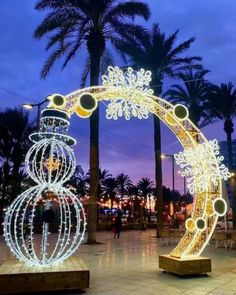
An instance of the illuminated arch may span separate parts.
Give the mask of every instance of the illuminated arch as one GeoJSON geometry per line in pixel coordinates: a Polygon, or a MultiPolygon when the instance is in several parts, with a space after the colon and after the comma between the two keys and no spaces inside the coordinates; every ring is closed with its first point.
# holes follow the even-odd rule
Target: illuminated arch
{"type": "MultiPolygon", "coordinates": [[[[65,96],[66,102],[60,107],[54,103],[52,98],[48,107],[55,108],[59,108],[67,112],[71,115],[75,113],[80,116],[85,118],[90,116],[92,112],[96,107],[98,102],[106,101],[110,103],[114,102],[118,99],[135,104],[140,107],[143,107],[140,114],[136,113],[136,117],[148,117],[148,112],[152,113],[162,120],[176,136],[183,147],[184,151],[198,151],[197,148],[205,148],[210,154],[213,170],[209,172],[208,162],[202,159],[197,168],[201,170],[199,176],[194,175],[193,185],[196,187],[194,207],[191,218],[186,221],[186,231],[182,239],[170,255],[178,258],[197,256],[201,254],[212,235],[215,228],[218,217],[226,213],[226,204],[222,197],[222,178],[227,179],[229,173],[226,167],[222,176],[219,159],[212,146],[201,132],[188,117],[188,111],[183,105],[174,105],[159,97],[154,96],[148,88],[148,83],[146,83],[144,88],[140,87],[133,88],[128,86],[124,87],[116,81],[111,86],[107,81],[107,76],[105,76],[105,82],[103,86],[97,86],[81,89],[73,92],[65,96]],[[94,101],[90,109],[81,105],[81,97],[85,94],[89,100],[90,95],[94,101]],[[203,190],[199,190],[197,185],[203,178],[211,180],[203,190]]],[[[122,75],[121,71],[117,68],[110,67],[112,71],[116,70],[119,75],[122,75]]],[[[148,81],[150,82],[150,72],[146,72],[148,81]]],[[[140,70],[141,74],[145,75],[145,70],[140,70]]],[[[129,69],[131,73],[134,71],[129,69]]]]}

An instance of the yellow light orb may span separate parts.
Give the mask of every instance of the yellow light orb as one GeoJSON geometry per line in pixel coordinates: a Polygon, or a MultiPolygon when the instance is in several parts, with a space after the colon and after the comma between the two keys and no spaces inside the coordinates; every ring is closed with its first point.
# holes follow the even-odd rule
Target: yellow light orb
{"type": "Polygon", "coordinates": [[[91,116],[92,112],[90,112],[86,111],[79,106],[77,106],[76,109],[76,111],[75,111],[78,116],[82,118],[89,118],[91,116]]]}
{"type": "Polygon", "coordinates": [[[196,230],[195,229],[195,222],[192,218],[188,218],[186,221],[185,225],[187,230],[192,231],[196,230]]]}

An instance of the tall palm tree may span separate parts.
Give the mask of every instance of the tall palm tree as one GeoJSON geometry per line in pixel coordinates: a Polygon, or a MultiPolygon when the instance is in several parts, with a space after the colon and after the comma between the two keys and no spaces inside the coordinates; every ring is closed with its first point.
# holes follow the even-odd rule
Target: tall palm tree
{"type": "Polygon", "coordinates": [[[24,162],[25,156],[32,143],[29,139],[29,135],[35,130],[35,127],[30,123],[29,119],[28,114],[21,109],[7,109],[7,110],[0,112],[0,164],[2,176],[1,190],[0,194],[1,194],[2,203],[6,202],[7,197],[11,202],[21,191],[21,179],[23,179],[23,173],[19,170],[24,162]]]}
{"type": "Polygon", "coordinates": [[[197,71],[189,70],[179,74],[179,78],[182,84],[173,84],[170,89],[165,92],[164,96],[168,98],[171,102],[184,104],[188,107],[189,113],[190,118],[198,128],[203,127],[213,121],[213,117],[209,115],[211,109],[209,103],[208,98],[213,88],[212,84],[205,79],[205,75],[209,72],[206,70],[201,70],[197,71]]]}
{"type": "MultiPolygon", "coordinates": [[[[162,95],[164,78],[166,77],[177,78],[180,72],[190,68],[202,68],[198,63],[201,59],[199,56],[194,56],[186,57],[182,55],[188,50],[195,39],[191,38],[177,45],[176,42],[178,35],[178,30],[169,36],[167,37],[165,33],[161,32],[158,24],[154,24],[150,34],[142,35],[139,39],[127,38],[115,42],[116,46],[124,53],[124,57],[128,63],[137,68],[142,67],[147,70],[152,70],[152,82],[151,86],[153,86],[155,95],[158,96],[162,95]]],[[[155,173],[157,206],[157,235],[158,237],[162,226],[163,198],[162,191],[162,174],[161,151],[161,137],[160,120],[154,115],[154,138],[155,160],[155,173]]]]}
{"type": "MultiPolygon", "coordinates": [[[[107,42],[114,43],[119,37],[127,35],[133,37],[143,33],[143,29],[139,26],[134,24],[133,20],[135,16],[140,16],[147,20],[150,14],[148,6],[142,2],[134,1],[91,0],[82,0],[78,1],[72,0],[39,0],[36,5],[36,9],[42,11],[49,10],[49,13],[35,31],[35,37],[40,38],[46,35],[50,37],[46,47],[46,51],[54,46],[55,49],[49,57],[44,66],[41,73],[42,78],[46,76],[56,60],[64,55],[65,59],[63,65],[63,69],[81,48],[86,47],[89,55],[90,71],[90,86],[98,85],[101,62],[101,59],[105,51],[107,42]]],[[[92,244],[96,243],[96,225],[97,205],[99,174],[99,140],[99,109],[97,108],[90,118],[90,169],[91,173],[90,178],[90,208],[88,224],[88,244],[92,244]]]]}
{"type": "MultiPolygon", "coordinates": [[[[212,109],[213,116],[215,116],[218,120],[222,120],[224,123],[224,130],[227,136],[228,160],[229,169],[231,170],[236,168],[232,166],[234,161],[232,150],[232,134],[234,130],[234,126],[233,119],[236,115],[236,90],[231,82],[227,84],[223,83],[219,86],[215,86],[214,91],[210,98],[210,101],[212,109]]],[[[235,180],[231,179],[232,204],[233,214],[233,226],[236,230],[236,199],[235,180]]]]}
{"type": "Polygon", "coordinates": [[[231,169],[233,165],[232,142],[232,134],[234,130],[234,126],[233,119],[236,115],[236,90],[233,85],[231,81],[227,84],[222,83],[220,86],[215,86],[212,94],[210,97],[210,105],[212,109],[212,115],[216,117],[216,119],[224,121],[224,131],[226,132],[227,138],[228,156],[229,164],[229,168],[231,169]]]}

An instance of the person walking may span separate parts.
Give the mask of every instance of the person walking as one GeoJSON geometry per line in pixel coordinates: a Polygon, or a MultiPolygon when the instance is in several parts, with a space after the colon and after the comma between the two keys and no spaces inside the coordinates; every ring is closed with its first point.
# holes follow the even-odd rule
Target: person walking
{"type": "Polygon", "coordinates": [[[121,237],[120,236],[120,234],[122,227],[122,219],[121,221],[122,214],[123,213],[119,212],[115,219],[114,227],[115,229],[114,238],[118,237],[117,238],[121,237]]]}

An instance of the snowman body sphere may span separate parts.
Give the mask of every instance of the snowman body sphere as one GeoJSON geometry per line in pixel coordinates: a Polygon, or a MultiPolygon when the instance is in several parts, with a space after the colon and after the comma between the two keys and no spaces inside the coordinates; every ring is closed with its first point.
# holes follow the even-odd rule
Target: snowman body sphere
{"type": "Polygon", "coordinates": [[[27,153],[25,161],[26,170],[30,177],[35,181],[36,185],[30,188],[17,197],[8,208],[5,215],[4,226],[4,237],[9,248],[18,259],[28,264],[39,266],[48,266],[54,263],[61,262],[73,254],[81,243],[84,236],[86,223],[84,210],[79,198],[62,185],[73,175],[76,165],[74,153],[70,146],[75,145],[75,140],[71,137],[67,135],[69,124],[69,114],[63,111],[50,109],[47,109],[41,112],[40,127],[40,131],[36,133],[31,134],[30,138],[34,143],[27,153]]]}

